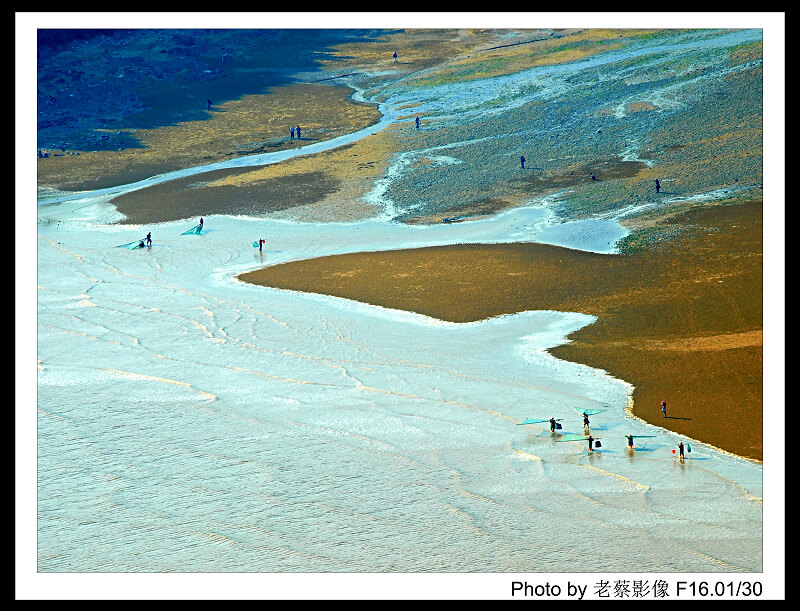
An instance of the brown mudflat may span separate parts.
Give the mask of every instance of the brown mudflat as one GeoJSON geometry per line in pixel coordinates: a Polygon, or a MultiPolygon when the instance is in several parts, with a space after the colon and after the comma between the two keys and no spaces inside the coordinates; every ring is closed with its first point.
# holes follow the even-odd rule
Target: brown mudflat
{"type": "Polygon", "coordinates": [[[596,316],[598,321],[571,334],[569,343],[550,350],[555,356],[606,370],[633,385],[633,413],[642,419],[750,459],[762,459],[762,202],[748,202],[740,204],[699,206],[664,222],[684,228],[679,238],[627,255],[602,255],[540,244],[462,245],[340,255],[277,265],[241,275],[242,280],[261,285],[334,295],[388,307],[413,311],[457,323],[478,320],[506,313],[542,309],[582,312],[596,316]],[[668,403],[668,418],[661,416],[660,400],[668,403]]]}

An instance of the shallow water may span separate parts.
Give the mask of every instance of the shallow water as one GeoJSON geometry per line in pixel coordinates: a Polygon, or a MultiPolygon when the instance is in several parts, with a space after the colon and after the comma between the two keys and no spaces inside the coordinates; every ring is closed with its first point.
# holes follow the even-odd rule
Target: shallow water
{"type": "Polygon", "coordinates": [[[233,280],[231,275],[263,264],[354,249],[353,234],[363,250],[447,242],[481,231],[487,241],[504,237],[510,213],[493,220],[422,228],[407,227],[398,244],[395,224],[375,223],[319,226],[226,217],[208,217],[206,236],[181,236],[187,222],[153,226],[154,247],[131,251],[113,246],[131,240],[131,227],[93,226],[82,230],[56,223],[40,226],[38,295],[39,571],[628,571],[643,568],[664,571],[760,570],[761,558],[761,467],[696,443],[685,465],[670,454],[679,437],[623,415],[630,388],[598,371],[554,359],[543,351],[593,318],[578,314],[530,312],[469,324],[454,324],[334,298],[250,286],[233,280]],[[516,424],[529,417],[564,417],[565,432],[582,432],[575,406],[609,410],[592,418],[592,433],[603,440],[603,450],[589,455],[581,443],[556,443],[544,427],[516,424]],[[623,436],[628,433],[658,435],[630,457],[623,436]],[[582,544],[587,535],[605,554],[587,557],[582,544]],[[249,244],[258,235],[271,236],[262,256],[249,244]]]}
{"type": "MultiPolygon", "coordinates": [[[[671,453],[682,437],[625,415],[631,387],[592,368],[555,359],[544,351],[594,318],[576,313],[526,312],[468,324],[456,324],[336,298],[252,286],[236,281],[234,275],[268,264],[339,253],[469,242],[539,241],[610,254],[625,232],[615,220],[630,209],[578,221],[557,218],[551,198],[481,220],[422,227],[386,222],[403,208],[391,196],[389,185],[404,174],[402,162],[372,194],[380,214],[360,223],[305,224],[291,221],[218,216],[206,217],[206,236],[180,236],[195,220],[141,227],[113,225],[118,216],[101,192],[38,208],[38,569],[42,572],[195,572],[673,572],[760,571],[762,566],[762,466],[695,442],[684,464],[671,453]],[[591,418],[591,430],[604,446],[591,454],[579,442],[558,442],[545,425],[518,425],[525,418],[562,418],[565,433],[582,433],[581,418],[573,407],[608,410],[591,418]],[[141,237],[153,232],[154,247],[132,251],[115,247],[141,237]],[[652,435],[630,456],[623,435],[652,435]],[[260,236],[269,240],[262,255],[250,244],[260,236]]],[[[442,170],[458,167],[452,150],[433,146],[442,170]]],[[[719,44],[718,38],[693,35],[686,44],[719,44]]]]}

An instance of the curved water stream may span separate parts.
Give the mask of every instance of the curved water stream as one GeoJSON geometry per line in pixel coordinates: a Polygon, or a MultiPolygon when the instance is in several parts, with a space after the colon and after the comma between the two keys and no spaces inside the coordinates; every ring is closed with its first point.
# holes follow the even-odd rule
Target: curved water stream
{"type": "Polygon", "coordinates": [[[294,157],[315,154],[346,145],[378,132],[390,124],[396,117],[396,112],[385,103],[377,105],[383,117],[376,123],[352,133],[288,150],[256,154],[164,173],[132,183],[89,191],[72,193],[65,195],[43,197],[37,200],[38,206],[108,195],[119,195],[172,180],[223,169],[268,165],[281,162],[294,157]]]}

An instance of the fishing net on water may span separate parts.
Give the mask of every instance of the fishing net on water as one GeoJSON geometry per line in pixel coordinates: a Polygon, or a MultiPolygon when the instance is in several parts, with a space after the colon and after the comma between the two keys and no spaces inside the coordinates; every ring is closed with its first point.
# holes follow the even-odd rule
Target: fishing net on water
{"type": "Polygon", "coordinates": [[[131,250],[138,248],[141,248],[145,246],[145,240],[144,239],[124,244],[117,246],[119,247],[125,248],[131,250]]]}
{"type": "Polygon", "coordinates": [[[201,225],[198,225],[194,227],[181,234],[182,235],[205,235],[205,231],[201,225]]]}

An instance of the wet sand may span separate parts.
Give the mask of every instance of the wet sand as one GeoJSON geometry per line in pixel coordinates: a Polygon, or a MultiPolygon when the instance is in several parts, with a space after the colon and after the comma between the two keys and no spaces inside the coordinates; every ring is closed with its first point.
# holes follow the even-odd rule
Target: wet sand
{"type": "Polygon", "coordinates": [[[277,265],[241,275],[239,279],[259,285],[334,295],[392,308],[413,311],[448,321],[463,322],[527,310],[575,311],[595,315],[598,321],[570,335],[570,343],[550,350],[554,356],[605,370],[633,385],[633,414],[639,418],[744,457],[762,460],[762,203],[748,203],[700,206],[661,222],[681,228],[680,237],[628,255],[604,255],[539,244],[463,245],[343,255],[277,265]],[[660,400],[668,402],[667,419],[661,415],[660,400]]]}

